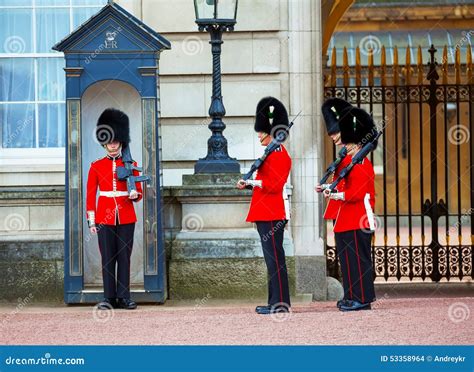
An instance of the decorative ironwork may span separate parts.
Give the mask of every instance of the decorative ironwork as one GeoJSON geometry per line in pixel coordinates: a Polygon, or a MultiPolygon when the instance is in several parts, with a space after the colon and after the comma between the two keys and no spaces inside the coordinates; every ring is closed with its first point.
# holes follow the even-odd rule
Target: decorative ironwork
{"type": "MultiPolygon", "coordinates": [[[[335,50],[332,55],[331,66],[326,71],[324,98],[338,97],[365,108],[375,117],[380,115],[385,131],[378,149],[379,168],[383,170],[376,178],[378,194],[376,208],[381,224],[375,234],[373,249],[374,276],[378,278],[403,280],[428,279],[436,282],[444,278],[448,280],[474,278],[474,137],[474,82],[471,46],[466,47],[466,64],[461,64],[461,51],[457,47],[454,65],[448,65],[447,48],[443,49],[442,63],[438,64],[435,57],[437,50],[432,46],[429,50],[429,62],[423,66],[422,49],[418,48],[417,63],[412,65],[409,53],[404,67],[398,65],[398,50],[394,47],[393,54],[394,65],[390,66],[385,65],[385,47],[380,48],[380,66],[374,66],[373,55],[369,55],[368,66],[360,66],[360,50],[356,48],[356,66],[349,66],[346,48],[343,53],[343,65],[338,68],[335,50]]],[[[339,271],[336,247],[328,244],[326,248],[328,274],[339,278],[339,271]]]]}

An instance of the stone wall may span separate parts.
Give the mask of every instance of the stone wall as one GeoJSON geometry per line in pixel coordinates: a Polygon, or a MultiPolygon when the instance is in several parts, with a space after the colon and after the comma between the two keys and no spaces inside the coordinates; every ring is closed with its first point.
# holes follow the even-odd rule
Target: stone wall
{"type": "MultiPolygon", "coordinates": [[[[312,293],[315,299],[326,299],[326,270],[320,200],[313,189],[321,172],[322,129],[319,110],[322,90],[321,47],[321,2],[309,0],[240,0],[237,24],[234,32],[225,34],[222,55],[223,89],[227,128],[224,133],[229,143],[229,155],[238,159],[244,173],[263,150],[253,130],[253,117],[257,101],[265,95],[275,95],[285,103],[292,118],[301,111],[288,142],[289,151],[294,160],[288,188],[292,191],[292,207],[293,217],[288,231],[292,244],[292,262],[290,271],[295,288],[299,292],[312,293]]],[[[160,99],[164,178],[164,187],[183,186],[183,175],[192,174],[195,161],[206,155],[209,132],[207,113],[211,98],[212,63],[208,34],[198,32],[194,17],[193,2],[188,0],[118,0],[117,2],[172,42],[172,50],[162,53],[160,63],[160,99]]],[[[64,149],[20,149],[3,154],[0,164],[0,187],[7,193],[1,192],[0,217],[0,248],[4,257],[10,257],[17,244],[29,241],[31,253],[47,244],[57,250],[54,257],[58,257],[63,234],[64,201],[58,194],[51,197],[43,193],[64,188],[64,149]],[[6,218],[20,221],[22,229],[5,229],[6,218]],[[8,191],[20,189],[27,190],[17,197],[9,198],[8,191]],[[43,192],[39,197],[34,193],[28,197],[28,188],[43,192]]],[[[179,283],[186,276],[182,271],[188,267],[190,275],[197,270],[196,262],[173,261],[172,243],[182,229],[183,216],[177,199],[171,199],[165,218],[171,282],[179,283]]],[[[257,286],[262,284],[262,259],[254,257],[235,257],[235,265],[242,274],[251,269],[257,286]],[[253,260],[248,267],[243,264],[245,259],[253,260]]],[[[59,267],[61,261],[44,257],[40,261],[46,261],[59,267]]],[[[227,263],[216,260],[215,264],[224,267],[227,263]]],[[[246,224],[245,229],[252,231],[252,224],[246,224]]],[[[55,280],[59,283],[62,279],[58,275],[55,280]]],[[[202,269],[206,268],[206,262],[202,261],[202,269]]],[[[228,289],[228,293],[238,289],[228,289]]]]}
{"type": "MultiPolygon", "coordinates": [[[[169,187],[164,189],[164,222],[167,265],[168,269],[167,276],[169,299],[177,300],[202,298],[209,295],[213,298],[226,298],[241,299],[264,298],[266,294],[266,270],[257,233],[253,228],[244,228],[236,232],[234,226],[228,231],[215,235],[211,230],[211,224],[205,218],[190,230],[188,226],[183,229],[187,232],[187,238],[176,239],[183,234],[182,198],[194,193],[181,187],[169,187]],[[214,234],[213,240],[208,234],[214,234]]],[[[53,188],[23,187],[13,189],[0,189],[0,208],[3,212],[0,221],[0,226],[3,230],[0,236],[0,301],[14,302],[27,297],[31,301],[59,303],[63,301],[64,260],[64,191],[53,188]],[[58,228],[54,230],[39,229],[42,225],[48,226],[53,225],[58,228]],[[40,218],[37,210],[41,210],[40,218]]],[[[285,248],[287,252],[291,291],[295,294],[295,264],[291,240],[288,236],[285,240],[285,248]]],[[[229,189],[230,193],[240,197],[237,190],[229,189]]],[[[248,192],[243,197],[247,204],[249,200],[248,192]]],[[[214,190],[215,193],[223,195],[222,190],[214,190]]],[[[191,222],[184,219],[185,223],[191,222]]]]}
{"type": "Polygon", "coordinates": [[[64,260],[64,192],[61,188],[45,187],[0,188],[0,301],[15,301],[20,298],[31,297],[31,301],[62,301],[63,294],[64,260]]]}

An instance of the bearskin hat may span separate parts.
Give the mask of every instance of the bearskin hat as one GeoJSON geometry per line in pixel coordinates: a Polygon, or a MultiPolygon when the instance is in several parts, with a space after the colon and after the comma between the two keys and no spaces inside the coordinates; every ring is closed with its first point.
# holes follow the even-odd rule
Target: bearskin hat
{"type": "Polygon", "coordinates": [[[102,112],[97,122],[96,133],[96,137],[101,146],[114,141],[119,141],[125,146],[130,143],[129,124],[129,118],[125,113],[117,109],[109,108],[102,112]]]}
{"type": "Polygon", "coordinates": [[[286,129],[289,125],[289,120],[287,111],[285,107],[282,102],[275,98],[270,96],[261,99],[257,105],[255,123],[254,128],[256,132],[263,132],[269,134],[273,134],[272,131],[277,130],[281,130],[286,129]]]}
{"type": "MultiPolygon", "coordinates": [[[[341,132],[341,142],[344,144],[352,143],[364,145],[371,141],[373,141],[378,132],[371,115],[361,108],[353,107],[342,109],[341,115],[345,118],[344,119],[340,126],[341,132]]],[[[374,146],[378,146],[376,142],[374,146]]]]}
{"type": "Polygon", "coordinates": [[[328,135],[331,135],[340,132],[340,122],[344,122],[344,118],[341,114],[343,110],[353,107],[350,103],[342,99],[338,98],[330,98],[324,102],[321,109],[323,117],[325,122],[328,135]]]}

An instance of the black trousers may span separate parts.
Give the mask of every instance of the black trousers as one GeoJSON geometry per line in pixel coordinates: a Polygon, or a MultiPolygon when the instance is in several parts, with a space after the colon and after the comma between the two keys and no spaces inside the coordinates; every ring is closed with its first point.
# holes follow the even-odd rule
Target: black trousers
{"type": "Polygon", "coordinates": [[[268,272],[268,305],[283,304],[291,307],[290,300],[288,274],[283,246],[284,230],[287,220],[277,220],[275,221],[260,221],[256,222],[258,232],[260,236],[263,250],[264,257],[268,272]]]}
{"type": "Polygon", "coordinates": [[[130,299],[130,262],[133,244],[135,223],[114,225],[101,225],[98,229],[98,233],[99,249],[101,254],[102,264],[102,271],[104,290],[104,296],[107,298],[121,298],[130,299]]]}
{"type": "Polygon", "coordinates": [[[335,233],[336,248],[340,263],[343,277],[344,299],[357,301],[363,303],[369,303],[375,301],[375,292],[373,278],[373,268],[371,256],[371,245],[373,233],[368,233],[361,230],[353,230],[349,231],[335,233]]]}

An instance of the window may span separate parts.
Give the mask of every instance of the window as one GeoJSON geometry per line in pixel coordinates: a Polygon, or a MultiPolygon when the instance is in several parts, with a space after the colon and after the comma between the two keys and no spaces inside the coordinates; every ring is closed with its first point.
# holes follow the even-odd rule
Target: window
{"type": "Polygon", "coordinates": [[[63,54],[53,51],[51,47],[78,27],[106,4],[106,0],[0,0],[0,149],[60,148],[65,146],[66,125],[65,120],[65,88],[64,59],[63,54]]]}

